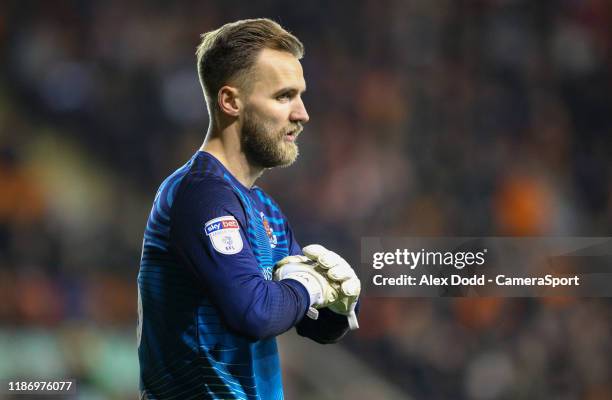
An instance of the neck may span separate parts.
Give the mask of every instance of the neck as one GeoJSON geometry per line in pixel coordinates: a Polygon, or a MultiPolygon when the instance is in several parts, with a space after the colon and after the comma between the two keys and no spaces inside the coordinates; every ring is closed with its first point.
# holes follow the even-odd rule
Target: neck
{"type": "Polygon", "coordinates": [[[221,128],[215,127],[213,123],[210,124],[205,140],[199,150],[209,153],[219,160],[228,171],[243,185],[248,188],[252,187],[257,179],[262,175],[264,168],[250,164],[242,149],[240,138],[240,130],[236,122],[221,128]]]}

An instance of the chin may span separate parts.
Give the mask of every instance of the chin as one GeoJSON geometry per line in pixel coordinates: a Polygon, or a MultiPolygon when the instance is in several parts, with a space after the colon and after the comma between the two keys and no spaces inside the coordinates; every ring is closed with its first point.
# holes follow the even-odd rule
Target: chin
{"type": "Polygon", "coordinates": [[[290,143],[288,149],[287,147],[283,153],[283,156],[279,166],[284,167],[288,166],[292,164],[297,160],[299,153],[298,147],[294,143],[290,143]]]}
{"type": "Polygon", "coordinates": [[[282,168],[287,167],[291,165],[295,162],[297,158],[297,154],[292,156],[287,156],[280,158],[275,162],[273,167],[278,167],[282,168]]]}

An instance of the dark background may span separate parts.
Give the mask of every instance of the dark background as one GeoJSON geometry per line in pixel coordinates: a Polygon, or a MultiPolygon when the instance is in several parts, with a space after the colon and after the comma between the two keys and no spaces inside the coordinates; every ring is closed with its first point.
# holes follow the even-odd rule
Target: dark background
{"type": "MultiPolygon", "coordinates": [[[[208,121],[195,67],[195,48],[202,33],[239,18],[271,17],[298,36],[307,47],[303,65],[308,87],[304,100],[311,118],[300,138],[301,156],[293,167],[268,172],[257,182],[280,203],[302,245],[320,242],[358,264],[361,236],[609,236],[612,225],[612,5],[604,0],[524,1],[516,0],[460,1],[167,1],[132,2],[114,1],[7,1],[0,3],[0,378],[57,376],[78,378],[80,399],[137,399],[136,318],[136,280],[144,225],[160,180],[184,163],[202,143],[208,121]]],[[[364,297],[359,329],[336,347],[375,371],[405,399],[612,399],[612,308],[609,299],[546,298],[532,299],[393,299],[364,297]]],[[[341,381],[310,381],[299,359],[285,359],[288,399],[325,398],[317,393],[334,384],[334,398],[376,398],[354,388],[361,372],[345,364],[341,381]]],[[[319,363],[327,364],[323,350],[319,363]]]]}

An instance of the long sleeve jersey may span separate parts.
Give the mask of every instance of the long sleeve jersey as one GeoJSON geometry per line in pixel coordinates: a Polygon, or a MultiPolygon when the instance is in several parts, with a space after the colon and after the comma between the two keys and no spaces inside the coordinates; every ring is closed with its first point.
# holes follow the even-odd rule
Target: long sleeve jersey
{"type": "Polygon", "coordinates": [[[260,187],[246,188],[212,155],[200,151],[164,181],[158,190],[145,230],[138,282],[139,321],[138,332],[141,398],[152,399],[283,399],[280,364],[275,336],[296,326],[298,333],[321,343],[334,342],[347,331],[346,318],[323,309],[317,322],[304,317],[309,306],[309,296],[304,286],[295,280],[272,281],[272,270],[275,263],[288,255],[301,254],[301,250],[279,206],[260,187]]]}

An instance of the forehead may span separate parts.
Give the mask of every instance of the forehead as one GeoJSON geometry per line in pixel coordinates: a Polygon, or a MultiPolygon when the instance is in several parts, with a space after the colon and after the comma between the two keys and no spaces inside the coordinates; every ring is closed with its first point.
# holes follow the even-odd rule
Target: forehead
{"type": "Polygon", "coordinates": [[[253,89],[258,91],[263,90],[267,92],[274,92],[283,88],[290,88],[295,89],[301,92],[305,90],[305,83],[301,64],[297,58],[290,53],[286,52],[269,49],[263,49],[258,56],[250,77],[252,79],[253,89]]]}

